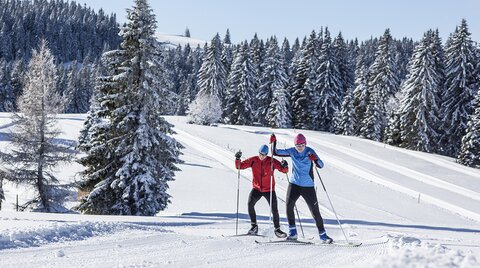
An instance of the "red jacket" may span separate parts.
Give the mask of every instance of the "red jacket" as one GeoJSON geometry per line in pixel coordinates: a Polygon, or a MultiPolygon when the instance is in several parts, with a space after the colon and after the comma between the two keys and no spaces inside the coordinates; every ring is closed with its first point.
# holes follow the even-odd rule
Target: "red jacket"
{"type": "MultiPolygon", "coordinates": [[[[264,160],[260,160],[259,156],[255,156],[247,159],[243,161],[237,160],[235,162],[236,168],[241,169],[252,168],[252,173],[253,177],[252,184],[253,188],[261,192],[270,192],[270,178],[272,174],[271,165],[271,157],[267,156],[264,160]]],[[[276,169],[283,173],[288,173],[288,167],[284,168],[278,160],[273,159],[273,169],[276,169]]],[[[272,187],[275,191],[275,181],[272,177],[272,187]]]]}

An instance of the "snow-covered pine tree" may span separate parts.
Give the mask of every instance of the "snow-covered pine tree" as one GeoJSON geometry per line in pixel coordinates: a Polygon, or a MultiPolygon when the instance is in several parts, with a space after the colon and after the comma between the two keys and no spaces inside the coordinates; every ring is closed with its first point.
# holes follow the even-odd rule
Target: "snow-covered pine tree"
{"type": "Polygon", "coordinates": [[[96,86],[92,98],[90,110],[86,121],[79,137],[79,149],[87,154],[77,161],[86,168],[80,174],[81,180],[77,182],[80,193],[80,202],[76,209],[85,213],[92,214],[106,214],[111,208],[111,203],[110,199],[116,198],[114,192],[103,190],[104,196],[104,201],[100,200],[100,196],[93,199],[89,199],[89,195],[101,182],[104,188],[108,189],[108,182],[102,181],[118,170],[120,164],[114,153],[115,145],[119,143],[114,138],[116,134],[114,125],[110,123],[109,118],[112,118],[114,111],[120,107],[116,102],[116,96],[127,89],[127,76],[125,75],[126,69],[121,68],[121,64],[126,60],[124,50],[114,50],[106,52],[102,55],[101,61],[96,80],[96,86]]]}
{"type": "Polygon", "coordinates": [[[190,31],[188,27],[185,29],[184,36],[187,37],[191,37],[190,31]]]}
{"type": "Polygon", "coordinates": [[[458,159],[458,162],[464,165],[476,168],[480,168],[480,90],[479,90],[476,97],[475,104],[475,111],[470,117],[469,121],[467,125],[466,133],[462,139],[462,143],[458,159]]]}
{"type": "Polygon", "coordinates": [[[444,149],[444,153],[451,156],[457,156],[461,145],[461,140],[465,133],[467,126],[468,115],[473,114],[473,102],[475,95],[478,90],[477,83],[476,65],[478,62],[475,52],[475,48],[471,39],[466,20],[462,20],[461,24],[451,36],[445,48],[445,56],[446,62],[445,66],[446,74],[445,90],[442,99],[443,134],[442,143],[444,149]]]}
{"type": "Polygon", "coordinates": [[[313,30],[308,38],[304,40],[302,48],[297,51],[298,55],[295,56],[292,68],[293,82],[291,92],[292,118],[292,125],[294,128],[307,129],[313,129],[315,125],[313,121],[316,117],[318,98],[318,94],[314,91],[317,78],[317,72],[319,52],[317,42],[316,32],[313,30]]]}
{"type": "Polygon", "coordinates": [[[12,135],[12,151],[8,153],[1,152],[0,157],[6,165],[5,179],[16,183],[30,186],[35,192],[34,197],[22,205],[22,209],[31,209],[35,211],[50,212],[64,212],[63,202],[70,193],[65,185],[60,185],[58,179],[54,174],[55,168],[60,162],[69,161],[71,157],[70,148],[55,141],[60,133],[56,126],[56,114],[63,111],[65,101],[56,91],[56,69],[53,56],[47,46],[46,41],[41,40],[38,50],[34,50],[25,75],[24,90],[19,99],[19,113],[15,113],[12,118],[15,129],[12,135]]]}
{"type": "Polygon", "coordinates": [[[349,89],[353,87],[354,83],[354,75],[353,70],[350,69],[349,61],[349,57],[347,45],[344,40],[341,32],[334,38],[331,48],[333,51],[333,57],[336,63],[338,69],[339,75],[339,80],[341,84],[342,91],[337,94],[343,99],[343,97],[349,89]]]}
{"type": "Polygon", "coordinates": [[[341,108],[343,93],[342,79],[340,75],[338,63],[332,45],[332,41],[328,29],[325,29],[325,32],[322,47],[320,53],[320,57],[318,61],[317,78],[315,87],[315,91],[318,92],[318,103],[314,106],[317,110],[316,117],[317,124],[315,128],[323,131],[334,132],[334,122],[333,122],[335,115],[341,108]]]}
{"type": "Polygon", "coordinates": [[[284,128],[290,126],[290,107],[288,91],[288,78],[284,68],[285,66],[283,52],[279,49],[277,40],[274,35],[270,40],[265,59],[262,69],[265,70],[261,80],[262,82],[259,92],[271,92],[271,100],[268,108],[266,112],[266,118],[269,126],[279,128],[284,128]]]}
{"type": "Polygon", "coordinates": [[[369,71],[365,61],[365,55],[363,51],[360,51],[358,56],[356,60],[355,77],[355,87],[353,91],[353,100],[355,124],[354,129],[355,135],[360,135],[361,122],[363,122],[370,97],[370,93],[368,90],[368,77],[369,71]]]}
{"type": "Polygon", "coordinates": [[[10,112],[14,110],[14,105],[15,101],[13,93],[13,88],[11,84],[10,70],[9,65],[5,59],[1,58],[0,61],[0,111],[3,112],[10,112]]]}
{"type": "Polygon", "coordinates": [[[87,56],[82,64],[78,63],[77,61],[73,61],[69,69],[68,74],[67,83],[67,87],[64,91],[65,97],[67,100],[66,113],[84,113],[88,111],[90,104],[90,100],[92,93],[94,85],[92,81],[92,71],[91,62],[87,56]]]}
{"type": "Polygon", "coordinates": [[[257,33],[255,33],[255,34],[249,45],[250,49],[250,55],[256,76],[256,81],[255,88],[258,88],[261,83],[261,74],[263,74],[262,64],[264,60],[265,54],[265,46],[263,40],[258,39],[257,33]]]}
{"type": "Polygon", "coordinates": [[[109,134],[105,143],[108,148],[102,152],[109,152],[114,155],[105,154],[105,158],[111,159],[104,168],[111,172],[107,172],[95,186],[79,209],[87,213],[123,215],[153,215],[167,207],[170,197],[167,192],[169,181],[173,180],[174,172],[179,169],[174,165],[179,163],[180,144],[168,135],[173,133],[170,125],[161,115],[165,109],[168,92],[157,78],[161,75],[162,69],[159,44],[155,37],[156,20],[152,10],[146,0],[136,0],[133,8],[127,10],[127,17],[128,21],[122,29],[120,34],[123,39],[121,50],[117,52],[122,60],[118,67],[117,76],[111,77],[112,87],[104,86],[105,95],[101,105],[108,108],[109,134]]]}
{"type": "Polygon", "coordinates": [[[284,77],[285,75],[282,70],[278,70],[278,68],[283,68],[283,65],[279,66],[280,63],[278,43],[276,37],[272,37],[268,42],[267,52],[263,61],[260,68],[264,72],[260,76],[260,83],[255,97],[256,101],[256,115],[257,121],[263,125],[269,124],[269,119],[267,114],[271,104],[273,97],[273,83],[278,83],[277,79],[280,71],[284,77]]]}
{"type": "Polygon", "coordinates": [[[233,45],[231,44],[224,44],[223,46],[221,58],[222,63],[224,64],[227,76],[227,78],[231,70],[231,66],[233,62],[233,45]]]}
{"type": "MultiPolygon", "coordinates": [[[[91,136],[93,132],[92,129],[95,126],[102,123],[102,120],[98,113],[100,110],[100,101],[101,99],[99,89],[97,86],[94,86],[90,101],[90,106],[88,111],[86,120],[84,122],[83,127],[78,138],[78,143],[77,147],[80,151],[87,152],[92,148],[91,142],[94,140],[91,136]]],[[[95,73],[94,77],[100,77],[105,71],[102,61],[99,61],[95,68],[95,73]]]]}
{"type": "MultiPolygon", "coordinates": [[[[391,110],[388,114],[387,119],[387,127],[385,128],[384,139],[384,143],[394,146],[400,146],[402,142],[401,131],[401,122],[399,113],[398,109],[399,105],[399,101],[395,102],[397,103],[396,108],[391,110]]],[[[399,94],[398,92],[397,95],[399,94]]]]}
{"type": "Polygon", "coordinates": [[[370,112],[363,120],[362,134],[364,137],[371,138],[377,141],[383,140],[383,133],[386,126],[387,116],[388,113],[387,106],[389,99],[394,97],[398,90],[399,84],[395,69],[395,55],[392,38],[389,29],[386,30],[380,40],[375,56],[375,60],[369,70],[369,79],[367,87],[371,95],[368,105],[373,107],[367,107],[367,113],[370,112]],[[376,122],[368,122],[368,120],[376,120],[376,122]],[[372,98],[374,94],[376,98],[372,98]],[[371,126],[370,130],[367,126],[371,126]]]}
{"type": "Polygon", "coordinates": [[[383,104],[380,99],[380,94],[377,90],[370,93],[369,101],[365,112],[365,116],[361,124],[360,131],[360,135],[368,139],[381,142],[383,139],[383,133],[386,123],[386,116],[384,110],[383,104]]]}
{"type": "Polygon", "coordinates": [[[290,76],[290,71],[289,66],[291,65],[293,57],[294,56],[293,53],[290,48],[290,44],[287,38],[286,39],[285,37],[280,50],[283,54],[284,64],[285,73],[289,76],[290,76]]]}
{"type": "Polygon", "coordinates": [[[402,85],[401,89],[403,97],[401,101],[398,113],[400,121],[402,147],[428,152],[434,152],[439,138],[438,130],[439,126],[440,98],[440,94],[443,83],[443,69],[437,69],[440,67],[437,62],[437,47],[435,47],[435,31],[429,30],[415,48],[413,56],[409,63],[407,79],[402,85]]]}
{"type": "Polygon", "coordinates": [[[255,76],[253,65],[249,53],[249,47],[246,40],[236,52],[234,61],[232,65],[232,69],[227,82],[228,86],[227,90],[227,94],[225,94],[226,104],[224,112],[225,118],[225,122],[231,124],[244,125],[251,124],[253,119],[252,117],[253,111],[251,106],[252,102],[252,95],[254,91],[255,80],[256,74],[255,76]]]}
{"type": "Polygon", "coordinates": [[[223,39],[224,44],[227,44],[229,45],[233,44],[231,42],[231,37],[229,29],[227,27],[226,33],[224,37],[224,41],[223,39]]]}
{"type": "Polygon", "coordinates": [[[0,172],[0,212],[2,209],[2,201],[5,200],[5,196],[3,188],[3,172],[0,172]]]}
{"type": "Polygon", "coordinates": [[[223,110],[222,105],[222,99],[226,89],[226,83],[227,75],[225,67],[221,60],[221,55],[222,47],[219,35],[217,34],[212,40],[210,45],[204,49],[206,50],[202,64],[197,77],[198,91],[195,99],[189,107],[189,112],[190,122],[198,124],[208,124],[217,123],[221,118],[221,114],[223,110]],[[221,113],[219,118],[216,113],[221,113]],[[204,106],[207,104],[212,105],[213,106],[204,106]]]}
{"type": "Polygon", "coordinates": [[[353,88],[350,88],[346,93],[343,99],[341,110],[337,113],[334,121],[335,123],[335,133],[345,135],[351,136],[355,135],[355,127],[357,124],[355,121],[356,119],[354,114],[355,108],[353,105],[353,88]]]}
{"type": "Polygon", "coordinates": [[[216,96],[220,99],[222,99],[226,88],[226,77],[227,75],[225,67],[221,60],[222,44],[218,32],[212,40],[205,53],[202,65],[199,71],[198,83],[199,85],[199,90],[198,94],[203,95],[209,95],[216,96]]]}
{"type": "Polygon", "coordinates": [[[222,102],[217,96],[204,94],[197,94],[197,95],[193,102],[190,104],[189,109],[188,118],[189,116],[189,123],[204,125],[210,125],[214,124],[218,122],[222,119],[222,102]]]}

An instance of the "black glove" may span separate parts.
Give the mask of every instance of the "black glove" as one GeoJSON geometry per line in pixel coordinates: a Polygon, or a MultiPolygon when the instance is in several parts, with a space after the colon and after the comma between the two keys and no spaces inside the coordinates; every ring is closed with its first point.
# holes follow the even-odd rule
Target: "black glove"
{"type": "Polygon", "coordinates": [[[288,162],[286,160],[282,160],[281,162],[281,166],[284,168],[288,168],[288,162]]]}
{"type": "Polygon", "coordinates": [[[242,152],[240,151],[239,151],[235,154],[235,158],[238,160],[240,160],[241,156],[242,156],[242,152]]]}

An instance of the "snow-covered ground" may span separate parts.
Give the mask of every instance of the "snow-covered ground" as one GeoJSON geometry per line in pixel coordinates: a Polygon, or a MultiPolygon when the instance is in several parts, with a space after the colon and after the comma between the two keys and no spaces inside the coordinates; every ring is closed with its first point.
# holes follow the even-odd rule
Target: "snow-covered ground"
{"type": "MultiPolygon", "coordinates": [[[[18,193],[20,201],[29,195],[29,190],[8,183],[4,185],[7,197],[0,215],[0,267],[259,267],[466,267],[480,267],[480,171],[458,165],[450,158],[396,148],[362,139],[311,131],[301,131],[306,135],[308,145],[314,148],[325,162],[325,167],[320,173],[349,240],[364,242],[361,247],[267,245],[256,244],[253,237],[227,237],[235,234],[237,183],[240,183],[239,232],[243,233],[250,228],[246,204],[251,185],[251,170],[242,170],[239,182],[233,165],[235,151],[241,149],[246,157],[256,154],[261,144],[267,143],[271,128],[220,125],[216,127],[189,125],[183,117],[166,117],[175,127],[176,137],[185,147],[182,158],[185,162],[179,166],[182,170],[170,184],[171,203],[168,209],[153,217],[96,216],[75,214],[51,214],[15,212],[13,204],[18,193]]],[[[320,186],[317,191],[328,234],[337,240],[345,240],[323,190],[320,186]]],[[[74,143],[83,123],[84,115],[61,115],[60,126],[65,131],[60,141],[74,143]]],[[[317,239],[316,227],[305,204],[300,198],[297,203],[306,237],[317,239]]],[[[285,200],[287,177],[277,173],[277,191],[282,228],[286,230],[285,200]]],[[[260,200],[256,207],[261,233],[272,237],[267,201],[260,200]]],[[[11,126],[10,114],[0,113],[0,149],[6,149],[11,126]]],[[[274,130],[279,140],[279,147],[291,146],[296,130],[274,130]]],[[[77,163],[59,167],[59,174],[65,181],[72,180],[81,168],[77,163]]]]}
{"type": "Polygon", "coordinates": [[[198,46],[202,47],[207,43],[209,43],[207,41],[193,38],[186,37],[181,35],[177,35],[162,33],[156,33],[156,37],[158,41],[167,43],[173,47],[180,46],[185,47],[188,43],[192,49],[194,49],[198,46]]]}

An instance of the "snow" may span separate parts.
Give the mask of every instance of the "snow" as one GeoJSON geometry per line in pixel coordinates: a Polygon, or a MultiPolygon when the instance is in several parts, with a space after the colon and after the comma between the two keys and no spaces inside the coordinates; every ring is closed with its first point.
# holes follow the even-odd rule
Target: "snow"
{"type": "MultiPolygon", "coordinates": [[[[234,164],[234,153],[241,148],[245,157],[257,154],[260,145],[267,143],[272,128],[220,125],[216,127],[186,124],[186,117],[167,117],[168,122],[175,124],[176,139],[186,147],[183,151],[181,169],[176,175],[176,180],[170,183],[169,193],[172,197],[169,207],[154,217],[115,216],[16,212],[13,205],[17,193],[21,198],[30,194],[27,189],[4,182],[5,197],[0,214],[0,267],[264,267],[480,267],[480,222],[479,216],[480,171],[456,164],[453,159],[435,155],[401,149],[362,139],[311,131],[301,131],[307,138],[307,145],[315,149],[325,163],[325,168],[319,170],[333,204],[349,240],[364,242],[361,247],[262,245],[254,243],[255,237],[227,237],[235,234],[237,182],[239,186],[239,234],[250,228],[246,202],[251,188],[251,170],[242,170],[238,179],[234,164]]],[[[321,186],[316,190],[328,234],[336,240],[345,240],[321,186]]],[[[64,131],[60,141],[74,144],[86,115],[59,115],[59,125],[64,131]]],[[[314,222],[305,203],[300,198],[297,204],[306,238],[318,239],[314,222]]],[[[287,229],[284,201],[288,184],[285,175],[275,172],[282,228],[287,229]]],[[[260,200],[256,207],[260,233],[272,236],[267,202],[260,200]]],[[[0,150],[6,148],[11,125],[10,114],[0,112],[0,150]]],[[[292,145],[293,137],[299,131],[291,129],[275,129],[280,148],[292,145]]],[[[81,167],[77,163],[61,166],[58,172],[63,181],[72,181],[81,167]]],[[[316,177],[316,186],[321,185],[316,177]]]]}
{"type": "Polygon", "coordinates": [[[201,49],[207,43],[209,43],[207,41],[193,38],[186,37],[181,35],[177,35],[162,33],[156,33],[156,37],[159,42],[164,42],[174,47],[179,46],[185,47],[189,43],[190,47],[195,48],[200,45],[201,49]]]}

